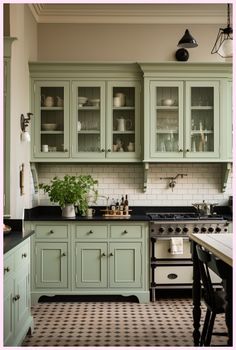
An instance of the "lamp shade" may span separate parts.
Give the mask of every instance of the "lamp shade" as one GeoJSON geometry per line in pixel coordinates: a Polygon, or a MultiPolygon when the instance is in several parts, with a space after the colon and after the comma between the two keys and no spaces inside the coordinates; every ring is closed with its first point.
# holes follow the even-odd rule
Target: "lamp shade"
{"type": "Polygon", "coordinates": [[[198,46],[198,45],[195,39],[193,38],[188,29],[187,28],[183,37],[182,37],[180,41],[179,41],[177,46],[183,48],[193,48],[198,46]]]}

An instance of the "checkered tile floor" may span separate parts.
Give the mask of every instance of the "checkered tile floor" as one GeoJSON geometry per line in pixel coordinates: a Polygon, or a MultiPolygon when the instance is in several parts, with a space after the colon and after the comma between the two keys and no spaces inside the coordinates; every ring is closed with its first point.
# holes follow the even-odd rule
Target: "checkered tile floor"
{"type": "MultiPolygon", "coordinates": [[[[25,347],[51,347],[55,346],[62,347],[90,347],[105,346],[119,347],[134,346],[141,347],[150,346],[154,347],[183,346],[193,346],[192,339],[192,301],[190,297],[184,298],[175,297],[167,298],[162,297],[154,303],[144,304],[140,304],[134,301],[124,299],[120,301],[115,300],[97,301],[73,301],[54,301],[40,302],[32,308],[35,325],[35,329],[33,335],[27,335],[22,345],[25,347]]],[[[223,315],[218,315],[215,324],[215,329],[219,332],[226,332],[224,317],[223,315]]],[[[224,346],[228,338],[213,336],[211,345],[224,346]]]]}

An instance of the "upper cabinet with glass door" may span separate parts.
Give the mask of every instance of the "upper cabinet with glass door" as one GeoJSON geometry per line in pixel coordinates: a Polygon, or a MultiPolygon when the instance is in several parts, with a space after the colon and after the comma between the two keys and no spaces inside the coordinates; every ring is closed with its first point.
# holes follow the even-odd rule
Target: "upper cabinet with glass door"
{"type": "Polygon", "coordinates": [[[34,157],[45,158],[65,158],[69,156],[69,82],[61,81],[35,81],[33,86],[35,95],[34,102],[34,124],[32,149],[34,157]]]}

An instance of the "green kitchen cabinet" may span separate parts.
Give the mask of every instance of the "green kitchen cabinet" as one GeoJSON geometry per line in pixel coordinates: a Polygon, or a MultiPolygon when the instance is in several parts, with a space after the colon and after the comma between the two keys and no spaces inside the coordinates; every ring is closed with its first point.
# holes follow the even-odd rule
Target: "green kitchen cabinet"
{"type": "Polygon", "coordinates": [[[141,77],[140,70],[136,64],[104,64],[80,63],[76,64],[48,63],[30,63],[32,107],[35,117],[32,121],[33,128],[31,157],[31,161],[44,162],[50,161],[57,162],[110,162],[117,161],[132,162],[141,161],[140,129],[141,107],[141,77]],[[119,105],[113,104],[117,95],[123,95],[123,103],[119,105]]]}
{"type": "Polygon", "coordinates": [[[30,244],[29,239],[27,239],[4,255],[4,346],[20,346],[29,329],[33,332],[33,319],[31,315],[30,286],[30,244]]]}
{"type": "Polygon", "coordinates": [[[144,126],[144,161],[149,162],[159,160],[163,162],[176,161],[186,162],[227,161],[231,159],[230,152],[225,152],[225,140],[232,135],[232,126],[230,122],[230,104],[229,89],[225,88],[231,74],[232,64],[216,64],[172,63],[151,64],[145,63],[140,65],[144,72],[144,113],[147,117],[144,126]],[[222,123],[226,124],[223,128],[222,123]]]}
{"type": "Polygon", "coordinates": [[[63,158],[61,159],[69,158],[69,81],[47,81],[35,80],[32,86],[34,96],[32,108],[34,112],[32,134],[32,150],[33,158],[42,158],[47,159],[56,158],[63,158]]]}
{"type": "Polygon", "coordinates": [[[42,295],[52,295],[114,295],[118,294],[126,296],[136,295],[140,302],[149,302],[148,277],[148,224],[143,222],[133,223],[108,221],[104,222],[73,222],[69,223],[65,221],[57,222],[31,222],[25,221],[26,228],[36,230],[31,243],[32,259],[31,299],[34,305],[42,295]]]}

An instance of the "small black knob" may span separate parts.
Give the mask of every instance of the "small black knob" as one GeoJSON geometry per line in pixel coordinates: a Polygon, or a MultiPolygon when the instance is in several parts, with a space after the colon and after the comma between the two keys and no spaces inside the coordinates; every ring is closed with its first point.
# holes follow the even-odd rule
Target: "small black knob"
{"type": "Polygon", "coordinates": [[[213,231],[214,233],[214,228],[213,227],[209,227],[208,231],[212,233],[213,231]]]}
{"type": "Polygon", "coordinates": [[[181,232],[181,228],[180,227],[176,227],[176,232],[180,233],[181,232]]]}
{"type": "Polygon", "coordinates": [[[221,228],[220,227],[216,227],[216,230],[215,231],[219,233],[220,231],[221,233],[221,228]]]}
{"type": "Polygon", "coordinates": [[[207,231],[206,227],[202,227],[201,230],[201,232],[206,232],[207,231]]]}
{"type": "Polygon", "coordinates": [[[151,232],[154,232],[156,230],[152,229],[151,228],[151,232]]]}
{"type": "Polygon", "coordinates": [[[168,230],[168,232],[173,232],[175,230],[171,227],[169,227],[168,230]]]}
{"type": "Polygon", "coordinates": [[[26,252],[25,254],[24,252],[22,255],[22,258],[26,258],[27,256],[26,252]]]}
{"type": "Polygon", "coordinates": [[[190,230],[186,227],[184,227],[183,229],[183,233],[184,231],[185,233],[189,231],[190,230]]]}
{"type": "Polygon", "coordinates": [[[162,227],[160,227],[159,230],[160,233],[163,233],[164,232],[164,228],[162,227]]]}
{"type": "Polygon", "coordinates": [[[199,233],[199,228],[198,227],[194,227],[193,232],[197,233],[198,231],[199,233]]]}

